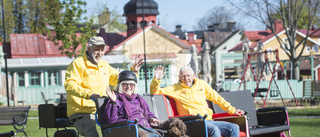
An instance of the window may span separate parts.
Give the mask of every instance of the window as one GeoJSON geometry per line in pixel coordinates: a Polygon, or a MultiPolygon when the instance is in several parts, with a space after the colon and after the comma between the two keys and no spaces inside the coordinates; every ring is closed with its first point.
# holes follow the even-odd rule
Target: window
{"type": "Polygon", "coordinates": [[[310,53],[311,48],[308,46],[306,46],[305,52],[308,53],[310,53]]]}
{"type": "Polygon", "coordinates": [[[17,83],[18,81],[17,85],[20,87],[24,87],[25,85],[25,78],[24,71],[19,71],[21,72],[17,72],[17,83]]]}
{"type": "Polygon", "coordinates": [[[29,71],[29,82],[30,86],[41,86],[41,75],[42,71],[40,70],[36,70],[38,71],[29,71]]]}
{"type": "Polygon", "coordinates": [[[61,85],[60,82],[59,70],[48,70],[48,85],[51,86],[61,85]]]}
{"type": "Polygon", "coordinates": [[[289,45],[289,41],[288,41],[287,37],[284,37],[282,39],[283,44],[281,44],[282,47],[283,48],[283,51],[285,53],[285,52],[290,52],[288,50],[290,50],[290,45],[289,45]],[[287,49],[289,49],[287,50],[287,49]]]}
{"type": "MultiPolygon", "coordinates": [[[[147,67],[146,73],[147,77],[146,75],[147,79],[147,80],[151,80],[153,77],[153,69],[155,68],[151,67],[147,67]]],[[[141,80],[145,80],[145,73],[144,69],[145,69],[142,65],[142,69],[141,67],[139,74],[139,79],[141,80]]]]}
{"type": "Polygon", "coordinates": [[[136,22],[135,21],[131,21],[128,26],[128,29],[131,30],[136,30],[136,22]]]}
{"type": "Polygon", "coordinates": [[[146,27],[148,23],[146,23],[148,22],[144,20],[140,22],[140,27],[142,28],[146,27]]]}
{"type": "MultiPolygon", "coordinates": [[[[154,76],[154,70],[156,66],[159,66],[157,65],[153,65],[148,67],[147,68],[147,80],[152,80],[154,76]]],[[[144,67],[142,66],[139,73],[139,80],[145,80],[144,69],[144,67]]],[[[169,70],[170,72],[169,67],[170,66],[165,66],[164,70],[165,72],[165,76],[162,78],[165,79],[169,78],[169,73],[170,75],[169,70]]]]}

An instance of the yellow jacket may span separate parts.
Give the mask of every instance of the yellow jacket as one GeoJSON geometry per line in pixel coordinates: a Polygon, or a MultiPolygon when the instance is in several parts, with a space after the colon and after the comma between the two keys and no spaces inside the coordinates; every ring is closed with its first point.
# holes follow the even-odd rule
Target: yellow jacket
{"type": "Polygon", "coordinates": [[[150,94],[154,95],[155,94],[163,94],[170,97],[174,99],[176,103],[177,110],[180,116],[193,114],[195,115],[199,113],[201,115],[208,114],[208,119],[212,119],[211,117],[213,113],[213,111],[209,108],[207,104],[206,99],[213,102],[221,107],[223,111],[228,111],[229,114],[234,114],[235,112],[235,108],[215,91],[204,81],[196,78],[194,80],[194,84],[192,87],[188,87],[182,83],[180,82],[170,86],[164,88],[160,88],[160,84],[161,80],[154,78],[150,85],[150,94]]]}
{"type": "Polygon", "coordinates": [[[86,56],[86,54],[83,55],[85,56],[76,58],[68,67],[65,74],[65,79],[64,86],[67,93],[67,114],[68,116],[72,115],[76,113],[89,113],[94,114],[96,110],[95,104],[90,98],[91,94],[95,93],[101,96],[106,96],[106,88],[110,85],[114,86],[117,84],[117,80],[119,72],[117,69],[111,67],[107,61],[101,60],[98,64],[98,66],[91,63],[86,56]]]}

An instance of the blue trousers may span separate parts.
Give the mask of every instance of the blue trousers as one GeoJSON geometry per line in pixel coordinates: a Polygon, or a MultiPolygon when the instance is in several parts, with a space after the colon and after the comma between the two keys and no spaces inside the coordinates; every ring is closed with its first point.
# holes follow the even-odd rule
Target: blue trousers
{"type": "Polygon", "coordinates": [[[229,123],[230,122],[218,121],[206,120],[207,129],[208,133],[208,137],[221,137],[221,134],[224,137],[239,137],[239,131],[240,133],[239,126],[237,124],[229,123]]]}

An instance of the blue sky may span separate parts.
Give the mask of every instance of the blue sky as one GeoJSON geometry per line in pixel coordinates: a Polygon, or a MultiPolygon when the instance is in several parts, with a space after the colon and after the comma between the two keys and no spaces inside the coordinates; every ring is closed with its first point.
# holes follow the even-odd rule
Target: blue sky
{"type": "MultiPolygon", "coordinates": [[[[193,31],[192,27],[195,25],[197,20],[204,16],[206,12],[207,12],[214,7],[219,6],[223,6],[228,7],[229,3],[225,0],[199,0],[201,1],[193,0],[154,0],[158,3],[160,15],[156,16],[160,19],[161,27],[166,30],[171,32],[175,30],[175,25],[179,24],[182,25],[182,30],[193,31]]],[[[116,9],[121,14],[123,14],[123,8],[126,3],[130,1],[128,0],[86,0],[87,2],[87,13],[88,15],[92,15],[95,13],[97,5],[107,5],[109,9],[116,9]]]]}

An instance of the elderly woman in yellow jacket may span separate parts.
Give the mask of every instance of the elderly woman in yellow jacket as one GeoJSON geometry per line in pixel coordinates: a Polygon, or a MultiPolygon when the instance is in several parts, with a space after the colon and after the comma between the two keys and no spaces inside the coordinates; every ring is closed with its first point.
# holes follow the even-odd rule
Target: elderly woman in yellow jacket
{"type": "MultiPolygon", "coordinates": [[[[111,67],[108,62],[102,59],[103,55],[104,55],[106,50],[106,46],[105,42],[103,38],[94,36],[90,38],[88,44],[87,49],[84,55],[75,59],[68,67],[66,71],[65,78],[64,86],[67,93],[67,115],[69,119],[75,126],[80,135],[88,137],[98,137],[98,133],[96,129],[96,124],[94,114],[96,110],[95,103],[91,100],[101,96],[107,96],[106,90],[109,85],[116,86],[119,72],[117,69],[111,67]]],[[[143,63],[143,59],[138,55],[133,66],[132,71],[137,73],[141,67],[143,63]]]]}
{"type": "Polygon", "coordinates": [[[175,100],[177,109],[179,115],[190,115],[194,114],[194,115],[198,114],[203,115],[208,114],[208,120],[206,120],[208,133],[209,137],[219,137],[222,135],[226,137],[239,137],[239,126],[228,122],[216,121],[212,121],[211,115],[212,117],[213,112],[208,106],[206,100],[212,101],[216,104],[220,106],[224,111],[228,111],[229,114],[234,114],[241,115],[244,113],[242,110],[232,107],[230,103],[223,98],[204,81],[196,78],[194,73],[191,67],[185,66],[180,69],[179,78],[179,82],[173,85],[164,88],[160,88],[160,82],[164,75],[163,66],[159,66],[155,68],[154,77],[153,81],[151,82],[150,89],[150,94],[163,94],[169,96],[175,100]]]}

